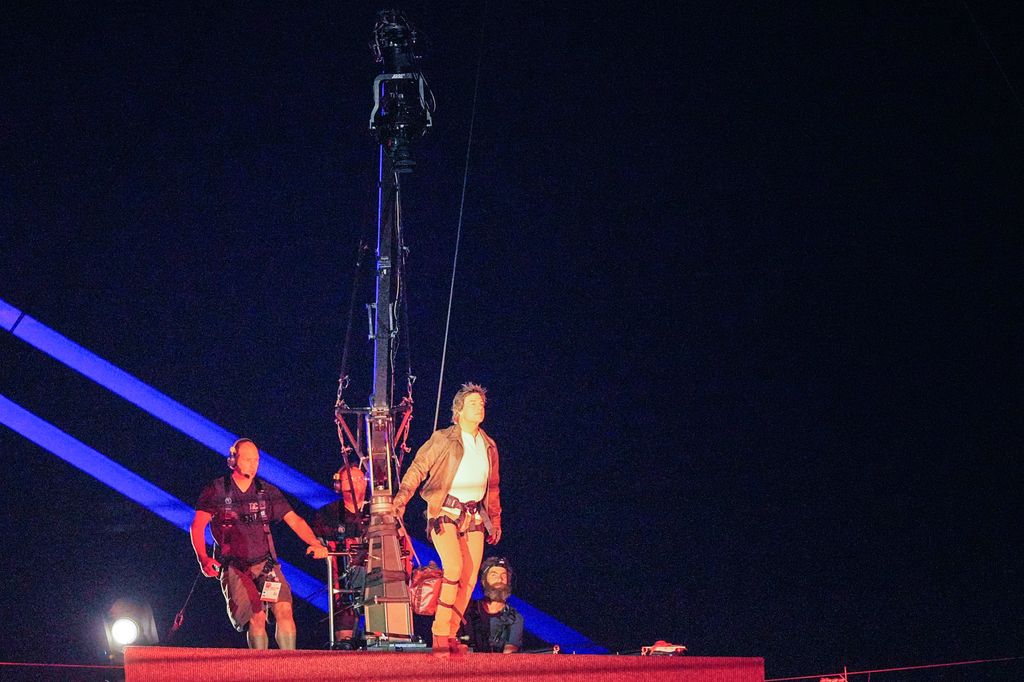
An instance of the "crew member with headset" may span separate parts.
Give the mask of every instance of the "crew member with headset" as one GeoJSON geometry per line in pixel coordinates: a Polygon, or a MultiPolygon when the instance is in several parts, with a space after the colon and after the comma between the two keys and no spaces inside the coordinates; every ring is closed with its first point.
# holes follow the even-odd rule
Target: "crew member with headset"
{"type": "Polygon", "coordinates": [[[521,649],[523,640],[524,618],[508,601],[511,594],[511,584],[512,580],[511,567],[507,559],[500,557],[491,557],[483,562],[480,572],[480,581],[484,594],[484,600],[471,600],[465,614],[466,621],[461,631],[465,634],[471,651],[489,653],[515,653],[521,649]]]}
{"type": "Polygon", "coordinates": [[[364,543],[370,518],[365,508],[365,499],[367,488],[367,478],[358,466],[345,463],[334,476],[334,489],[342,495],[340,499],[319,509],[313,523],[313,528],[317,536],[325,541],[326,546],[333,552],[348,551],[348,556],[330,556],[333,568],[335,609],[335,630],[336,643],[339,648],[355,648],[360,638],[359,625],[359,605],[362,601],[365,582],[367,554],[364,543]]]}
{"type": "Polygon", "coordinates": [[[327,550],[317,539],[309,525],[296,513],[279,489],[256,476],[259,465],[259,451],[252,439],[240,438],[231,446],[228,464],[231,471],[209,483],[201,492],[190,532],[192,546],[203,574],[208,577],[219,577],[230,620],[239,632],[246,631],[249,649],[268,649],[267,611],[271,609],[276,623],[275,638],[279,649],[296,649],[296,627],[293,615],[291,590],[278,562],[269,525],[282,520],[309,546],[307,553],[318,559],[327,558],[327,550]],[[217,544],[214,558],[208,555],[205,542],[205,528],[212,523],[211,529],[217,544]]]}

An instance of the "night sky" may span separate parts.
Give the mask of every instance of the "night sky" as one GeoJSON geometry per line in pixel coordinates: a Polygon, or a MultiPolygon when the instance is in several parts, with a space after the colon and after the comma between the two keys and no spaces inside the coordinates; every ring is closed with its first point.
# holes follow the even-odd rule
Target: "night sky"
{"type": "MultiPolygon", "coordinates": [[[[457,384],[471,379],[490,388],[486,423],[502,452],[504,536],[496,551],[515,564],[516,594],[615,652],[667,639],[702,655],[764,656],[768,677],[1024,654],[1021,274],[1024,263],[1024,26],[1018,3],[730,5],[673,3],[586,5],[410,2],[403,6],[427,39],[421,65],[438,100],[434,126],[413,148],[418,167],[403,187],[415,412],[410,443],[417,448],[431,431],[478,63],[479,83],[441,412],[442,426],[457,384]]],[[[378,3],[260,3],[221,9],[195,4],[19,3],[0,11],[0,298],[324,484],[340,463],[332,416],[359,240],[375,238],[377,143],[367,128],[377,66],[368,47],[378,3]]],[[[7,428],[0,428],[5,575],[1,660],[96,663],[95,616],[127,592],[149,598],[162,634],[188,595],[198,568],[184,533],[7,428]]],[[[225,471],[222,457],[4,332],[0,336],[0,393],[191,504],[205,482],[225,471]]],[[[175,644],[240,647],[214,580],[199,583],[175,644]]],[[[372,378],[362,286],[354,320],[349,404],[366,404],[372,378]]],[[[319,648],[328,635],[323,613],[298,605],[299,647],[319,648]]],[[[319,570],[283,524],[276,533],[282,554],[314,576],[319,570]]]]}

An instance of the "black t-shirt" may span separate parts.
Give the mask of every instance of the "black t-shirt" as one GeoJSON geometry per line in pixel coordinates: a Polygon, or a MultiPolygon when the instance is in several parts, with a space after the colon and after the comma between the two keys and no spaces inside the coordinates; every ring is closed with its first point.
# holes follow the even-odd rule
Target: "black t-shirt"
{"type": "Polygon", "coordinates": [[[502,653],[505,645],[510,644],[522,648],[524,617],[508,603],[498,614],[488,614],[484,608],[483,601],[471,600],[465,615],[466,621],[461,630],[469,636],[469,644],[476,653],[486,652],[502,653]]]}
{"type": "Polygon", "coordinates": [[[201,493],[196,508],[213,515],[211,530],[221,549],[220,558],[233,558],[250,562],[256,561],[270,554],[270,550],[260,513],[261,501],[269,523],[280,521],[288,512],[292,511],[292,507],[278,488],[257,477],[244,493],[229,475],[216,479],[206,486],[201,493]],[[226,504],[225,480],[229,481],[230,507],[226,504]]]}
{"type": "Polygon", "coordinates": [[[369,520],[365,515],[359,512],[350,512],[339,500],[323,507],[318,510],[313,526],[314,531],[316,535],[329,541],[341,541],[351,538],[360,538],[365,535],[369,520]],[[343,512],[343,516],[339,517],[339,512],[343,512]]]}

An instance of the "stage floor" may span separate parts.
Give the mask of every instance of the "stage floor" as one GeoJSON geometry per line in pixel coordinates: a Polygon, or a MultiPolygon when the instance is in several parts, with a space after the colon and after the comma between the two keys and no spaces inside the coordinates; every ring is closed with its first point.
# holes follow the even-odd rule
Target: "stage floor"
{"type": "Polygon", "coordinates": [[[764,682],[764,660],[759,658],[713,657],[686,657],[542,654],[470,654],[440,658],[428,653],[396,653],[301,650],[297,651],[160,647],[129,647],[125,653],[126,682],[170,682],[287,681],[353,678],[370,681],[375,680],[402,681],[506,679],[569,682],[603,682],[613,680],[680,680],[684,682],[764,682]]]}

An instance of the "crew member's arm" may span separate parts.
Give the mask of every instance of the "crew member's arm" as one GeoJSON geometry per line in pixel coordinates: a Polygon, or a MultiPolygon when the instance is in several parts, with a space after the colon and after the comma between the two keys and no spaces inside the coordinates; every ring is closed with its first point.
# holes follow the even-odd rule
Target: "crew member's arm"
{"type": "Polygon", "coordinates": [[[317,538],[308,524],[303,518],[293,511],[290,511],[284,515],[283,519],[295,533],[298,537],[309,545],[306,553],[311,555],[316,559],[325,559],[328,555],[328,550],[317,538]]]}
{"type": "Polygon", "coordinates": [[[190,529],[190,534],[192,546],[203,573],[206,577],[218,577],[220,566],[206,551],[205,530],[213,517],[210,513],[197,510],[190,529]]]}

